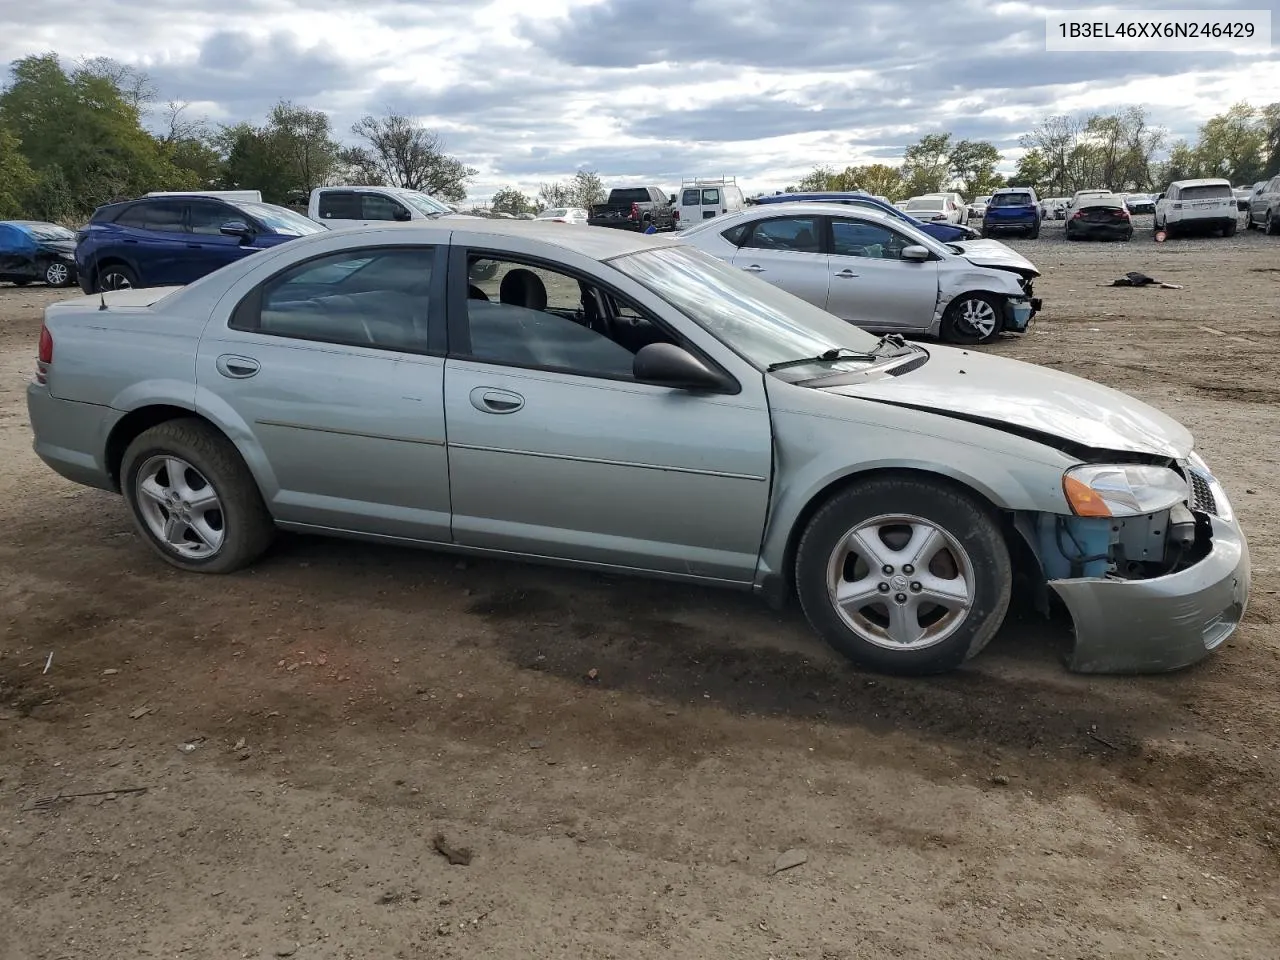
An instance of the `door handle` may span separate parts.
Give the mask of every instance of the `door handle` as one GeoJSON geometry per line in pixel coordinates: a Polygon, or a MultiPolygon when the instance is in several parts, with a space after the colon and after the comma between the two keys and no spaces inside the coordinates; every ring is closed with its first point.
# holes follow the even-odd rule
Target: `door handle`
{"type": "Polygon", "coordinates": [[[524,406],[525,400],[523,396],[510,391],[485,387],[477,387],[470,392],[470,400],[473,406],[482,412],[497,414],[506,414],[516,412],[524,406]]]}
{"type": "Polygon", "coordinates": [[[765,268],[762,267],[757,264],[753,264],[743,267],[742,269],[747,272],[755,272],[753,273],[765,272],[765,268]]]}
{"type": "Polygon", "coordinates": [[[259,362],[251,358],[232,355],[223,355],[218,357],[215,366],[219,373],[226,377],[234,379],[244,379],[254,376],[260,369],[259,362]]]}
{"type": "Polygon", "coordinates": [[[833,275],[839,278],[855,278],[859,276],[848,269],[845,269],[833,275]]]}

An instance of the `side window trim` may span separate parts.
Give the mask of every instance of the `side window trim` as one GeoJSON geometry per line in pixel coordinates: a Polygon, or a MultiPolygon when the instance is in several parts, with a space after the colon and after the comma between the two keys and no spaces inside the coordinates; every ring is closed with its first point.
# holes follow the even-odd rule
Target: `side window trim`
{"type": "Polygon", "coordinates": [[[724,394],[737,394],[742,390],[737,378],[703,350],[650,311],[634,302],[631,297],[595,277],[585,275],[564,265],[532,256],[485,248],[449,245],[448,252],[447,317],[448,347],[446,356],[450,359],[518,369],[546,372],[597,380],[636,384],[633,379],[553,367],[535,366],[471,356],[469,321],[467,306],[469,279],[468,262],[473,257],[500,259],[521,265],[560,273],[577,281],[590,283],[601,293],[622,301],[665,333],[670,340],[687,350],[704,363],[723,374],[734,386],[724,394]]]}
{"type": "Polygon", "coordinates": [[[447,354],[448,337],[447,322],[434,321],[430,318],[445,318],[448,244],[396,244],[350,248],[345,250],[325,252],[288,264],[259,281],[233,308],[226,320],[226,329],[269,337],[313,343],[324,343],[372,350],[389,354],[400,353],[443,358],[447,354]],[[354,258],[362,253],[379,254],[403,250],[414,251],[432,250],[433,264],[427,299],[428,316],[426,349],[408,349],[369,344],[353,344],[345,340],[293,336],[260,329],[263,292],[269,285],[282,276],[316,261],[330,258],[341,254],[354,258]]]}

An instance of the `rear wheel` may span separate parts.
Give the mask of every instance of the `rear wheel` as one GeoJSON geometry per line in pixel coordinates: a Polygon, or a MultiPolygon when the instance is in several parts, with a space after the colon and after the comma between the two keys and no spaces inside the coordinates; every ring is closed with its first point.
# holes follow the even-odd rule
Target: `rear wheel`
{"type": "Polygon", "coordinates": [[[883,477],[857,482],[832,498],[810,521],[798,546],[795,572],[797,591],[809,623],[835,648],[854,661],[877,670],[905,675],[949,671],[979,652],[998,631],[1007,610],[1013,583],[1009,551],[990,511],[972,497],[935,481],[901,477],[883,477]]]}
{"type": "Polygon", "coordinates": [[[147,543],[167,562],[186,571],[227,574],[250,563],[268,549],[276,528],[252,476],[232,443],[207,423],[193,419],[171,420],[143,432],[128,446],[122,462],[121,485],[137,529],[147,543]]]}
{"type": "Polygon", "coordinates": [[[1227,224],[1223,229],[1223,237],[1230,237],[1234,236],[1237,230],[1237,223],[1233,221],[1227,224]]]}
{"type": "Polygon", "coordinates": [[[1040,224],[1038,223],[1033,227],[1032,227],[1028,233],[1028,239],[1038,239],[1039,234],[1040,230],[1040,224]]]}
{"type": "Polygon", "coordinates": [[[130,289],[138,286],[138,278],[132,270],[123,264],[109,264],[99,269],[95,286],[97,292],[130,289]]]}
{"type": "Polygon", "coordinates": [[[987,343],[995,339],[1001,328],[1001,304],[991,295],[976,292],[963,294],[952,301],[944,314],[940,329],[941,337],[947,341],[967,345],[987,343]]]}
{"type": "Polygon", "coordinates": [[[1280,234],[1280,217],[1273,211],[1267,210],[1264,221],[1264,231],[1266,235],[1273,235],[1280,234]]]}

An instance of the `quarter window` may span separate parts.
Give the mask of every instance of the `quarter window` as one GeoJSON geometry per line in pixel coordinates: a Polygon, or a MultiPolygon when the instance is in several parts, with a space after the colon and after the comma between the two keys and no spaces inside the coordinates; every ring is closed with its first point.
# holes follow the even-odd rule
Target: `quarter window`
{"type": "Polygon", "coordinates": [[[757,222],[742,246],[760,249],[815,253],[819,252],[819,232],[816,217],[783,217],[757,222]]]}
{"type": "Polygon", "coordinates": [[[409,352],[423,352],[427,349],[430,291],[435,252],[431,247],[401,247],[344,251],[304,262],[267,281],[256,296],[248,297],[237,310],[230,326],[278,336],[409,352]]]}

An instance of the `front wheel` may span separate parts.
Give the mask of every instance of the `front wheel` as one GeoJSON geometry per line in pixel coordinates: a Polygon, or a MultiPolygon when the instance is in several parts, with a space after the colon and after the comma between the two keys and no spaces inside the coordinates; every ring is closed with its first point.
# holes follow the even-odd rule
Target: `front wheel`
{"type": "Polygon", "coordinates": [[[807,618],[816,631],[848,658],[872,669],[901,674],[935,673],[953,669],[985,647],[1002,624],[1012,593],[1012,570],[1007,546],[989,510],[972,497],[939,482],[905,477],[883,477],[857,482],[832,498],[810,521],[798,546],[795,571],[797,590],[807,618]]]}
{"type": "Polygon", "coordinates": [[[70,269],[66,264],[59,261],[55,261],[48,264],[44,272],[44,279],[47,285],[54,287],[63,287],[68,286],[73,282],[70,269]]]}
{"type": "Polygon", "coordinates": [[[195,572],[227,573],[248,565],[268,548],[276,530],[252,475],[230,441],[207,423],[192,418],[168,421],[141,433],[127,448],[122,463],[122,488],[138,532],[162,558],[177,568],[195,572]]]}
{"type": "Polygon", "coordinates": [[[995,339],[1001,328],[1001,303],[990,295],[981,293],[966,293],[956,298],[948,307],[943,318],[940,331],[943,340],[965,345],[988,343],[995,339]]]}
{"type": "Polygon", "coordinates": [[[95,286],[97,292],[105,292],[117,290],[130,289],[137,287],[139,282],[135,273],[129,268],[122,264],[110,264],[101,268],[98,274],[95,286]]]}

